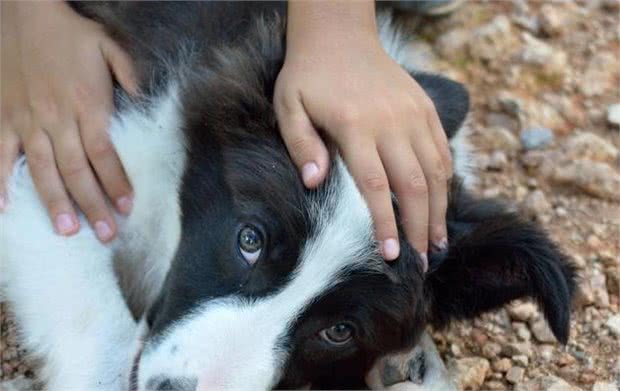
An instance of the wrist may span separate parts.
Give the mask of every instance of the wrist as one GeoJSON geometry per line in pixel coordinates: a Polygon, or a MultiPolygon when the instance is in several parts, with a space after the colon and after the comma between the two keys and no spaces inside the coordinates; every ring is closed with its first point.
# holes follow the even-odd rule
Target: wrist
{"type": "Polygon", "coordinates": [[[289,1],[288,6],[287,39],[287,55],[296,51],[333,50],[355,43],[368,44],[378,40],[378,35],[375,17],[374,1],[357,1],[353,2],[341,1],[305,1],[289,1]]]}

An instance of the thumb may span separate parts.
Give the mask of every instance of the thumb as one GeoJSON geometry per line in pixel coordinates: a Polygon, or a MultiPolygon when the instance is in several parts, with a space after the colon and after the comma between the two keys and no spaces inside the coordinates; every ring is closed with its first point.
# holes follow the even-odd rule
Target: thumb
{"type": "Polygon", "coordinates": [[[126,92],[133,96],[138,95],[138,84],[132,61],[128,54],[115,42],[110,39],[106,39],[102,43],[100,47],[103,55],[117,81],[126,92]]]}
{"type": "Polygon", "coordinates": [[[308,188],[315,188],[323,181],[327,174],[329,166],[329,155],[326,147],[319,134],[314,127],[303,106],[302,102],[299,99],[295,98],[280,104],[276,103],[275,108],[281,135],[287,147],[288,151],[301,174],[304,184],[308,188]]]}

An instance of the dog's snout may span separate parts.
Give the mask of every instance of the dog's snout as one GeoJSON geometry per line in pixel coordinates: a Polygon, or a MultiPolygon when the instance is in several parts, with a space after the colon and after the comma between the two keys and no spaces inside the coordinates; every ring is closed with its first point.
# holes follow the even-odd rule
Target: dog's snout
{"type": "Polygon", "coordinates": [[[168,377],[164,375],[159,375],[150,378],[146,384],[146,391],[196,391],[197,387],[197,379],[188,377],[168,377]]]}

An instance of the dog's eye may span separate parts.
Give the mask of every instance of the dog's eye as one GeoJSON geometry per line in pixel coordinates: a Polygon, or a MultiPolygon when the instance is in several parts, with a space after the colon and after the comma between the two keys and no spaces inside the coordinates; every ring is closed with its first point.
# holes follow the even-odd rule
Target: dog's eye
{"type": "Polygon", "coordinates": [[[325,329],[320,332],[320,336],[326,341],[331,344],[336,345],[344,345],[352,339],[353,333],[353,328],[350,324],[346,323],[339,323],[337,324],[325,329]]]}
{"type": "Polygon", "coordinates": [[[238,244],[240,252],[244,259],[251,265],[257,261],[262,251],[263,245],[263,235],[259,230],[251,226],[245,226],[240,230],[238,237],[238,244]]]}

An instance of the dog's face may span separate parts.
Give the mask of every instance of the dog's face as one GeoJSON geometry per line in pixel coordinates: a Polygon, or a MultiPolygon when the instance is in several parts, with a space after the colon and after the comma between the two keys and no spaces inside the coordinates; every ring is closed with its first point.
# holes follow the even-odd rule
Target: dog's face
{"type": "MultiPolygon", "coordinates": [[[[219,116],[203,97],[199,108],[191,101],[186,102],[188,135],[188,165],[181,190],[182,220],[181,241],[160,297],[147,315],[148,332],[132,376],[139,390],[181,390],[298,388],[310,385],[323,388],[360,387],[374,361],[384,355],[413,347],[427,322],[441,325],[451,318],[471,317],[520,296],[539,297],[556,335],[565,340],[568,323],[568,305],[572,291],[572,272],[561,256],[539,231],[490,203],[476,203],[465,197],[453,198],[449,215],[450,248],[432,273],[424,277],[417,254],[401,239],[402,256],[388,264],[381,259],[375,245],[371,215],[346,167],[335,154],[328,180],[317,190],[305,190],[278,134],[270,105],[256,105],[257,97],[245,93],[233,99],[220,99],[215,105],[248,100],[242,113],[226,107],[219,116]],[[204,110],[209,111],[208,126],[217,128],[217,133],[205,128],[204,110]]],[[[466,104],[452,104],[468,98],[462,87],[441,78],[421,76],[418,80],[434,100],[447,133],[453,133],[466,115],[466,104]]]]}

